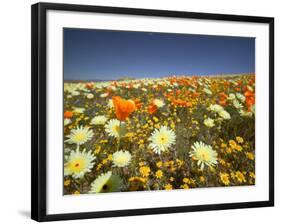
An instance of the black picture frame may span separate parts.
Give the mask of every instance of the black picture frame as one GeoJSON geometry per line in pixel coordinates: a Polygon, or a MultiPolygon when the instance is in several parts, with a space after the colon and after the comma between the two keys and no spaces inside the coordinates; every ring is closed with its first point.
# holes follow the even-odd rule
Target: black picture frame
{"type": "Polygon", "coordinates": [[[274,18],[268,17],[261,17],[219,14],[200,13],[177,11],[171,11],[129,8],[110,7],[66,4],[46,3],[37,3],[32,6],[31,20],[32,30],[32,43],[31,56],[32,62],[31,66],[32,84],[32,106],[31,111],[32,141],[32,152],[31,159],[32,163],[31,170],[32,177],[31,184],[31,218],[38,221],[47,221],[77,219],[125,216],[185,212],[214,210],[248,208],[274,206],[274,18]],[[47,112],[46,73],[46,14],[48,10],[59,10],[81,12],[95,12],[119,14],[130,15],[153,16],[200,19],[211,20],[249,22],[269,24],[269,106],[269,184],[269,200],[263,201],[237,203],[215,204],[189,206],[167,207],[125,210],[104,211],[96,212],[75,213],[65,214],[54,214],[50,215],[46,214],[46,144],[47,112]]]}

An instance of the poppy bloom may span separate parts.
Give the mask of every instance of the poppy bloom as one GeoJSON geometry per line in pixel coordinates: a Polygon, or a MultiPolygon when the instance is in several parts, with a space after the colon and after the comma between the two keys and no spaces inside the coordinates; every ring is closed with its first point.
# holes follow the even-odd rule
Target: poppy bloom
{"type": "Polygon", "coordinates": [[[84,86],[88,89],[92,89],[93,88],[93,84],[92,83],[88,83],[84,86]]]}
{"type": "Polygon", "coordinates": [[[227,101],[225,99],[221,99],[219,102],[220,105],[225,106],[227,105],[227,101]]]}
{"type": "Polygon", "coordinates": [[[136,110],[136,106],[134,102],[135,101],[122,99],[120,96],[115,96],[112,98],[115,111],[117,118],[121,121],[125,121],[131,113],[135,111],[136,110]]]}
{"type": "Polygon", "coordinates": [[[228,97],[225,93],[221,92],[223,93],[219,93],[220,98],[219,103],[220,105],[225,106],[227,105],[227,101],[226,100],[228,97]]]}
{"type": "Polygon", "coordinates": [[[157,110],[157,106],[153,103],[151,103],[148,107],[148,113],[150,114],[154,114],[157,110]]]}
{"type": "Polygon", "coordinates": [[[251,96],[252,97],[247,97],[246,99],[246,103],[248,107],[250,107],[255,104],[255,97],[251,96]]]}
{"type": "Polygon", "coordinates": [[[198,97],[200,94],[201,93],[195,92],[193,94],[192,92],[192,97],[198,97]]]}
{"type": "Polygon", "coordinates": [[[172,103],[177,106],[187,107],[191,107],[192,105],[192,103],[179,99],[174,99],[173,98],[172,103]]]}
{"type": "Polygon", "coordinates": [[[73,114],[73,112],[69,111],[65,111],[64,114],[64,118],[72,118],[73,114]]]}
{"type": "Polygon", "coordinates": [[[135,99],[133,100],[137,109],[140,109],[142,105],[141,101],[139,99],[135,99]]]}
{"type": "Polygon", "coordinates": [[[255,94],[251,91],[247,91],[244,93],[245,97],[253,97],[254,95],[255,94]]]}

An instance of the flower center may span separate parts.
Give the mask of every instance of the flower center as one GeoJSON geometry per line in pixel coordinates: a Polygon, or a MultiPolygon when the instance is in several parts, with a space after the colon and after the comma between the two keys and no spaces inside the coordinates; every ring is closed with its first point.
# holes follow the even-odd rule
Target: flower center
{"type": "Polygon", "coordinates": [[[160,144],[167,144],[168,138],[166,136],[162,135],[161,134],[158,138],[159,145],[160,144]]]}
{"type": "Polygon", "coordinates": [[[121,156],[117,158],[116,161],[121,164],[123,164],[127,162],[127,158],[125,156],[121,156]]]}
{"type": "Polygon", "coordinates": [[[77,159],[70,164],[69,163],[71,171],[75,173],[78,173],[82,171],[85,167],[85,162],[82,158],[78,158],[80,159],[77,159]]]}
{"type": "Polygon", "coordinates": [[[210,154],[204,150],[205,151],[201,150],[200,151],[198,157],[201,159],[199,160],[205,161],[209,161],[210,159],[210,154]]]}
{"type": "Polygon", "coordinates": [[[120,128],[119,125],[117,125],[113,127],[113,130],[118,133],[119,133],[120,128]]]}
{"type": "Polygon", "coordinates": [[[81,141],[85,140],[86,136],[84,133],[79,133],[75,135],[74,139],[77,141],[81,141]]]}

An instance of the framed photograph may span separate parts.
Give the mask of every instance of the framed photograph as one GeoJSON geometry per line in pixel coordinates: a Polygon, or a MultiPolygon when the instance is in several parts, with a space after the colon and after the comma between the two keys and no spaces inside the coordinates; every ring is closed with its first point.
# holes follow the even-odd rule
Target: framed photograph
{"type": "Polygon", "coordinates": [[[143,9],[45,3],[39,3],[32,6],[32,220],[45,221],[153,214],[273,206],[274,202],[274,18],[143,9]]]}

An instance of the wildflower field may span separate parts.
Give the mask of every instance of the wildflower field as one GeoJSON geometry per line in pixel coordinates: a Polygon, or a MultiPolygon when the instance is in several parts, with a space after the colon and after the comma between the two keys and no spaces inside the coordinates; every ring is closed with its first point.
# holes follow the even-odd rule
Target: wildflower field
{"type": "Polygon", "coordinates": [[[163,190],[250,185],[255,185],[255,74],[239,74],[237,75],[198,76],[175,76],[153,79],[127,79],[105,82],[64,82],[64,194],[86,194],[112,192],[141,191],[163,190]]]}

